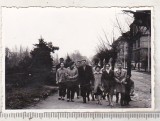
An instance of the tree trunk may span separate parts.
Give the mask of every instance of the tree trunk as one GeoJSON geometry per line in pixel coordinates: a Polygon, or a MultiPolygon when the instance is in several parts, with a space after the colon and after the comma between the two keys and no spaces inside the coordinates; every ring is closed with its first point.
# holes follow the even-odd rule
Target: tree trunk
{"type": "Polygon", "coordinates": [[[132,65],[131,67],[132,56],[133,48],[133,44],[132,40],[129,40],[128,45],[128,52],[127,65],[127,75],[131,75],[132,65]]]}

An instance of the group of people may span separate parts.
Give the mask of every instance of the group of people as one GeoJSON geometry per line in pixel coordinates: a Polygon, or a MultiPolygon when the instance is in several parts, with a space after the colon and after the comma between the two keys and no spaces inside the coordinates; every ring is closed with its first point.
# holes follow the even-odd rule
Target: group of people
{"type": "Polygon", "coordinates": [[[77,93],[77,97],[78,99],[81,95],[83,99],[83,103],[87,103],[87,101],[90,101],[90,96],[92,99],[92,101],[97,101],[97,104],[102,104],[102,99],[104,99],[107,97],[109,104],[107,105],[113,106],[113,96],[115,93],[116,97],[116,103],[120,102],[121,106],[128,105],[131,100],[130,95],[133,94],[134,88],[134,82],[130,79],[131,75],[127,75],[126,71],[122,69],[122,63],[117,63],[117,70],[113,71],[110,65],[111,64],[104,64],[104,68],[101,68],[98,64],[93,67],[88,65],[85,60],[78,61],[77,64],[74,62],[69,63],[69,67],[65,67],[65,64],[61,59],[59,65],[57,65],[56,80],[57,83],[59,87],[59,100],[65,100],[66,93],[67,95],[67,102],[74,102],[75,93],[77,93]]]}

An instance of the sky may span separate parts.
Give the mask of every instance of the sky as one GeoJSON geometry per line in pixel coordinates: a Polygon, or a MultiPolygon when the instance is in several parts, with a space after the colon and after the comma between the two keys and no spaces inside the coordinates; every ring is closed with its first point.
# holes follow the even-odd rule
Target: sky
{"type": "Polygon", "coordinates": [[[118,20],[123,31],[125,32],[129,30],[129,24],[133,22],[133,17],[123,13],[121,9],[113,8],[50,8],[44,8],[33,7],[29,8],[2,8],[2,40],[5,44],[5,47],[9,47],[12,51],[17,45],[17,47],[21,46],[25,48],[27,47],[31,50],[34,48],[33,44],[38,43],[38,39],[42,37],[46,42],[52,42],[54,46],[58,46],[60,49],[56,53],[59,57],[63,57],[67,55],[72,53],[77,50],[84,56],[86,56],[89,58],[95,55],[97,46],[99,43],[98,37],[102,37],[105,41],[105,37],[103,31],[104,30],[108,37],[109,41],[111,41],[113,37],[113,30],[114,32],[114,39],[118,38],[121,34],[117,25],[116,16],[118,20]]]}

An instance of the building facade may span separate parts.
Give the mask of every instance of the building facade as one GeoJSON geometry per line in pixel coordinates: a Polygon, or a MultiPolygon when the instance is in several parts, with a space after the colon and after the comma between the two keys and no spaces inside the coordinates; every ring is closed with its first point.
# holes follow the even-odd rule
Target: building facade
{"type": "Polygon", "coordinates": [[[150,64],[151,66],[151,38],[149,30],[147,30],[147,28],[142,26],[141,28],[144,28],[140,31],[142,31],[142,36],[133,43],[133,57],[132,55],[133,64],[135,67],[135,68],[140,70],[142,69],[146,71],[148,70],[149,72],[151,68],[150,64]]]}

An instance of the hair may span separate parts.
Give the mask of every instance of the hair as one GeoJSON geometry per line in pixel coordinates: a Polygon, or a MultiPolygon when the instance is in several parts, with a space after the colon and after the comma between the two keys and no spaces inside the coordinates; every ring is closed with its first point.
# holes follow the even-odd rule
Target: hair
{"type": "Polygon", "coordinates": [[[60,58],[59,60],[62,61],[60,60],[64,61],[64,58],[60,58]]]}
{"type": "Polygon", "coordinates": [[[71,62],[70,62],[69,66],[70,64],[70,67],[74,64],[76,63],[73,61],[71,62]]]}

